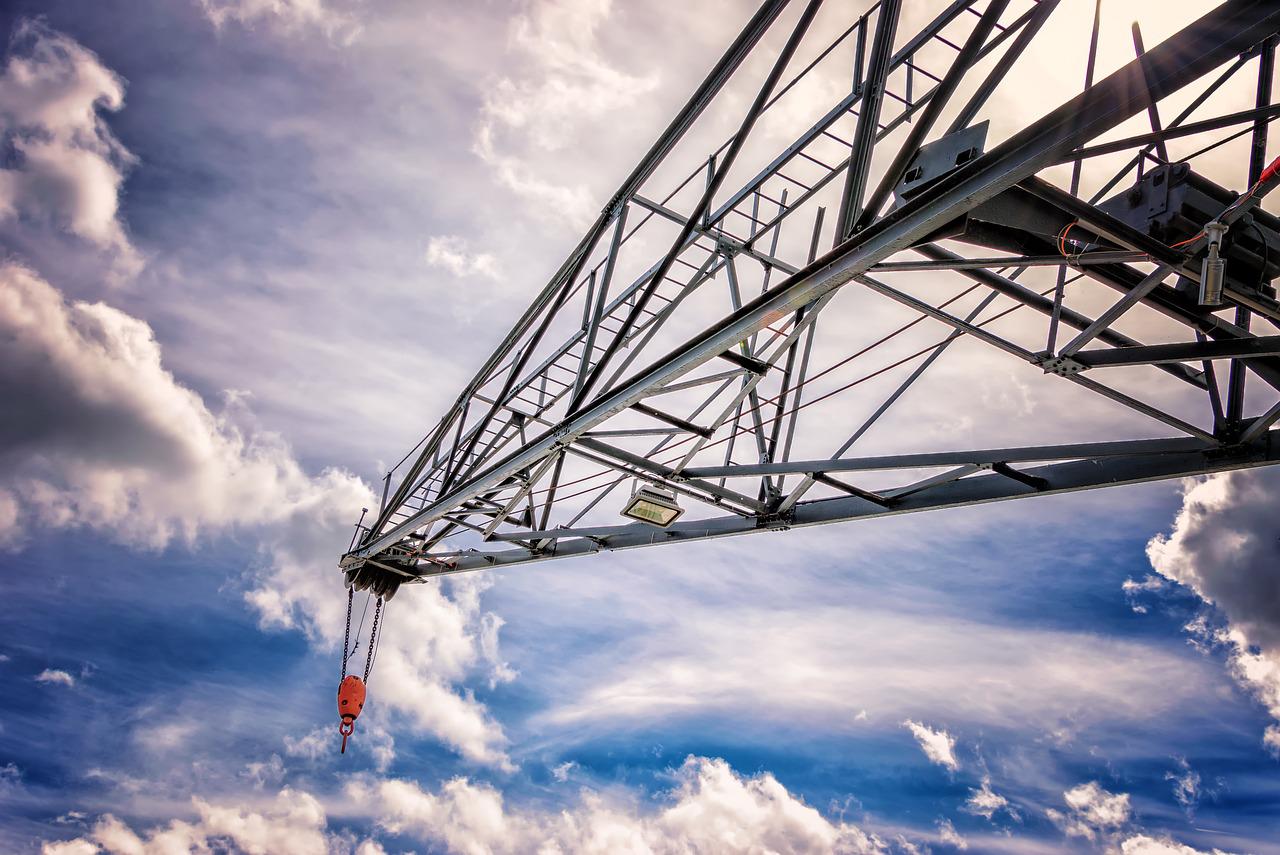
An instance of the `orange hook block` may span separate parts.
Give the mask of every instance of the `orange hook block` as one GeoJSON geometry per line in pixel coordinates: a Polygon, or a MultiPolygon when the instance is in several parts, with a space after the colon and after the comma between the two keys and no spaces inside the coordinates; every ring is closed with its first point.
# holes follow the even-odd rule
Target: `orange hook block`
{"type": "Polygon", "coordinates": [[[354,675],[349,675],[342,680],[338,693],[338,709],[341,719],[339,730],[342,737],[341,753],[345,753],[347,738],[353,733],[355,720],[359,715],[365,702],[366,690],[364,682],[358,677],[354,675]]]}

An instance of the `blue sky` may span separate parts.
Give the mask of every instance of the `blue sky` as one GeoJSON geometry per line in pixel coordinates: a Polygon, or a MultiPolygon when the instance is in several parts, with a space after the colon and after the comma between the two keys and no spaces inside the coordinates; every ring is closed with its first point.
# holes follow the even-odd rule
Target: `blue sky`
{"type": "MultiPolygon", "coordinates": [[[[16,404],[0,415],[0,563],[9,595],[0,629],[0,672],[9,688],[0,728],[0,850],[17,853],[326,852],[788,852],[1280,852],[1280,600],[1274,580],[1276,476],[1253,472],[553,563],[406,587],[388,607],[386,635],[351,751],[338,755],[334,700],[345,597],[334,565],[382,473],[435,420],[752,9],[746,2],[716,0],[690,15],[684,5],[577,0],[425,4],[398,0],[149,0],[94,3],[14,0],[0,14],[9,42],[0,81],[0,394],[16,404]]],[[[939,393],[922,402],[921,443],[949,431],[994,446],[1010,428],[1001,406],[1035,429],[1136,429],[1057,398],[977,349],[958,344],[954,371],[985,377],[969,402],[939,393]]],[[[1140,17],[1150,45],[1192,18],[1201,3],[1146,3],[1105,18],[1103,67],[1123,63],[1129,18],[1140,17]]],[[[1012,93],[994,104],[994,133],[1034,119],[1053,103],[1012,93]]],[[[1066,2],[1047,30],[1081,54],[1089,4],[1066,2]]],[[[1042,61],[1040,86],[1075,84],[1042,61]]],[[[786,116],[760,130],[768,143],[785,140],[786,116]]]]}

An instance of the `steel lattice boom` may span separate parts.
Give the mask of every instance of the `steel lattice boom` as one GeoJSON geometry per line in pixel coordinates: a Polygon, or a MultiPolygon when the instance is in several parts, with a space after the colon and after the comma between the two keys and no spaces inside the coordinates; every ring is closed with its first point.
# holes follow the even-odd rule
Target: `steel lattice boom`
{"type": "Polygon", "coordinates": [[[1280,221],[1259,205],[1280,177],[1266,159],[1268,125],[1280,112],[1271,92],[1280,3],[1230,0],[1149,50],[1134,27],[1134,58],[1095,82],[1096,26],[1083,92],[1011,133],[996,107],[1017,94],[1019,64],[1050,34],[1058,0],[952,1],[915,35],[901,33],[901,0],[883,0],[851,22],[819,1],[764,3],[435,428],[387,476],[381,507],[340,563],[356,586],[385,587],[447,573],[628,548],[1134,483],[1280,462],[1280,309],[1270,282],[1280,271],[1280,221]],[[684,514],[666,528],[618,515],[641,485],[660,488],[684,514]],[[1007,419],[995,413],[1007,395],[1033,388],[1065,402],[1040,422],[1014,404],[1007,419]],[[1000,448],[985,448],[945,420],[967,414],[987,416],[1000,448]],[[777,115],[813,117],[779,146],[777,115]],[[1222,156],[1233,139],[1249,149],[1236,165],[1222,156]],[[1218,96],[1246,86],[1252,109],[1218,96]],[[830,102],[833,73],[846,94],[830,102]]]}

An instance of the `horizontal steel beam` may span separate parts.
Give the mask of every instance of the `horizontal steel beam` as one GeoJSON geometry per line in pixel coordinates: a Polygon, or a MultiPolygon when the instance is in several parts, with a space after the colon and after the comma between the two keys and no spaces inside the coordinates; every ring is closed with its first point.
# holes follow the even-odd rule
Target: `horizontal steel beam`
{"type": "Polygon", "coordinates": [[[1280,116],[1280,103],[1269,106],[1242,111],[1210,119],[1163,129],[1159,131],[1130,137],[1077,150],[1063,158],[1063,163],[1082,159],[1125,151],[1162,141],[1203,133],[1235,124],[1271,119],[1280,116]]]}
{"type": "Polygon", "coordinates": [[[684,542],[966,506],[1030,497],[1051,495],[1271,465],[1280,463],[1280,431],[1272,430],[1250,445],[1225,449],[1207,446],[1197,450],[1123,455],[1056,463],[1018,471],[1021,481],[996,472],[972,475],[903,496],[888,506],[855,495],[799,503],[789,516],[774,518],[719,517],[714,519],[679,521],[664,530],[643,523],[505,534],[500,537],[539,541],[542,547],[536,550],[521,548],[432,556],[450,564],[449,568],[426,567],[421,578],[467,571],[532,563],[615,550],[684,542]]]}
{"type": "Polygon", "coordinates": [[[1170,438],[1133,440],[1093,443],[953,451],[824,460],[791,461],[774,463],[700,467],[684,470],[692,478],[746,477],[799,473],[820,473],[906,469],[961,465],[1097,458],[1138,454],[1165,454],[1209,450],[1217,445],[1195,437],[1176,437],[1170,438]]]}
{"type": "Polygon", "coordinates": [[[1099,251],[1071,258],[1061,255],[970,258],[956,256],[954,260],[904,261],[882,262],[868,272],[879,273],[945,270],[965,270],[1034,267],[1053,267],[1069,264],[1076,267],[1094,264],[1107,264],[1146,261],[1148,256],[1144,253],[1127,251],[1099,251]]]}
{"type": "Polygon", "coordinates": [[[1142,365],[1249,357],[1280,356],[1280,336],[1260,336],[1233,340],[1212,340],[1201,342],[1188,342],[1093,350],[1076,352],[1071,358],[1087,367],[1103,367],[1129,365],[1142,365]]]}

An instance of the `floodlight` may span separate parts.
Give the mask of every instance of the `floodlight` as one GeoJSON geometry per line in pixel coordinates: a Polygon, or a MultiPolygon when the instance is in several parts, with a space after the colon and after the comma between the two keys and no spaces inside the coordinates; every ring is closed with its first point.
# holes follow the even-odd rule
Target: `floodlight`
{"type": "Polygon", "coordinates": [[[666,528],[685,512],[678,504],[674,493],[656,486],[646,484],[640,486],[633,494],[621,515],[659,527],[666,528]]]}

